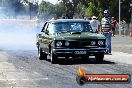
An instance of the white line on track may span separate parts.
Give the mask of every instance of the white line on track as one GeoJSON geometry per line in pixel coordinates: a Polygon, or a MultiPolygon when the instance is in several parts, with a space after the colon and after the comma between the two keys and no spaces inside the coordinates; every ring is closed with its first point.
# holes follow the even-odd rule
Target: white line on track
{"type": "Polygon", "coordinates": [[[31,81],[44,80],[48,80],[50,78],[37,78],[35,79],[0,79],[0,81],[31,81]]]}

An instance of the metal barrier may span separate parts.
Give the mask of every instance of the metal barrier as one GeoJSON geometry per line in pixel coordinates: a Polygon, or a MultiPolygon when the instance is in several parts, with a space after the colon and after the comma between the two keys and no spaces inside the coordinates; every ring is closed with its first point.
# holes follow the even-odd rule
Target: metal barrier
{"type": "MultiPolygon", "coordinates": [[[[121,35],[129,36],[130,35],[130,31],[132,28],[132,23],[128,24],[127,23],[125,27],[124,28],[121,24],[121,30],[120,28],[121,32],[121,35]]],[[[115,30],[117,36],[119,33],[119,25],[118,23],[115,30]]]]}

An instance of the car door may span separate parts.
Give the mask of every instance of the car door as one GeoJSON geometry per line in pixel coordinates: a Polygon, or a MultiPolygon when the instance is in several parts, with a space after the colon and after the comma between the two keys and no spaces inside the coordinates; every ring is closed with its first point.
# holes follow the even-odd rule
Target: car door
{"type": "Polygon", "coordinates": [[[41,37],[42,39],[40,43],[40,45],[45,52],[48,53],[49,53],[49,45],[51,41],[51,39],[49,33],[49,28],[50,30],[49,25],[50,23],[47,22],[43,30],[42,31],[41,37]]]}

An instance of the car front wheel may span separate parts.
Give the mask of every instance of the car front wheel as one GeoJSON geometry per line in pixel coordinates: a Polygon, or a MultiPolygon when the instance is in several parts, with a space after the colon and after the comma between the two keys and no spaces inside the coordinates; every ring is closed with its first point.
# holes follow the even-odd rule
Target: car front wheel
{"type": "Polygon", "coordinates": [[[41,49],[39,45],[38,47],[38,55],[40,60],[46,60],[47,58],[47,54],[42,51],[42,47],[41,49]]]}
{"type": "Polygon", "coordinates": [[[58,59],[57,55],[55,55],[52,51],[51,49],[50,58],[52,59],[50,59],[52,64],[54,64],[58,63],[58,59]]]}
{"type": "Polygon", "coordinates": [[[98,63],[102,63],[104,58],[104,53],[97,53],[95,56],[97,64],[98,63]]]}

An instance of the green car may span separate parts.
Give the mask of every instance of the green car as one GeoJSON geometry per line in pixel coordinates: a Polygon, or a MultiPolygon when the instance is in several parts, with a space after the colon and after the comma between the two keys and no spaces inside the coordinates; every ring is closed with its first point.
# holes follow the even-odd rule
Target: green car
{"type": "Polygon", "coordinates": [[[106,52],[106,41],[105,36],[104,36],[101,34],[93,33],[91,26],[89,22],[89,21],[82,19],[60,19],[56,20],[52,20],[45,22],[45,23],[42,29],[40,34],[37,34],[37,41],[38,55],[40,60],[45,60],[47,59],[47,55],[50,55],[50,59],[52,64],[58,63],[58,57],[63,57],[67,58],[71,57],[75,58],[80,57],[83,59],[88,59],[89,56],[95,56],[97,62],[100,63],[102,62],[104,57],[104,53],[106,52]]]}

